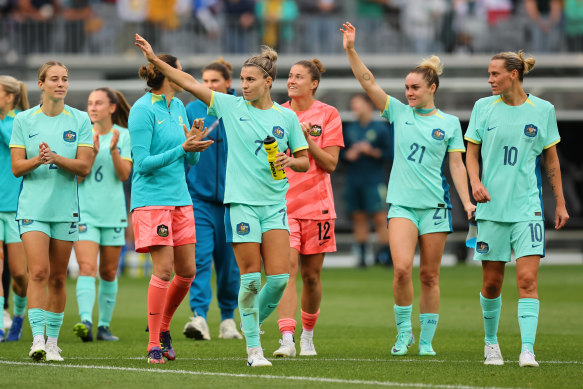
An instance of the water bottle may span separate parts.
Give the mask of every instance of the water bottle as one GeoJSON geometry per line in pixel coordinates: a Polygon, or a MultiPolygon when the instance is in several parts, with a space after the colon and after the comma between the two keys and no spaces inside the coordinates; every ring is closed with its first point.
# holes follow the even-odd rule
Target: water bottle
{"type": "Polygon", "coordinates": [[[272,176],[274,180],[280,180],[286,178],[286,174],[284,170],[280,170],[279,168],[275,166],[275,160],[277,159],[277,155],[279,151],[278,148],[278,144],[275,138],[269,135],[264,141],[264,147],[267,153],[267,158],[272,176]]]}
{"type": "Polygon", "coordinates": [[[474,248],[476,247],[478,230],[477,229],[477,223],[475,217],[475,211],[471,218],[469,221],[469,228],[468,233],[466,239],[466,247],[470,248],[474,248]]]}

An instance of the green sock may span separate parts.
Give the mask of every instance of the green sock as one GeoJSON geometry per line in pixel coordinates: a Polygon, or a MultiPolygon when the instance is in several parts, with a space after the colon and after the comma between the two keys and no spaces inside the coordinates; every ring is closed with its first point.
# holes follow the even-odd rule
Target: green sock
{"type": "Polygon", "coordinates": [[[24,297],[18,296],[15,292],[13,295],[14,311],[14,315],[17,316],[24,316],[25,314],[27,303],[27,298],[25,295],[24,297]]]}
{"type": "Polygon", "coordinates": [[[247,345],[248,348],[260,346],[259,331],[258,296],[261,285],[261,273],[257,272],[240,275],[241,277],[240,288],[238,298],[238,303],[242,326],[247,345]]]}
{"type": "Polygon", "coordinates": [[[289,278],[289,274],[279,274],[277,275],[268,275],[266,283],[259,293],[259,324],[261,325],[268,316],[276,309],[288,283],[289,278]]]}
{"type": "Polygon", "coordinates": [[[412,333],[411,315],[412,313],[412,305],[406,306],[402,306],[394,305],[394,310],[395,318],[397,329],[399,334],[404,333],[412,333]]]}
{"type": "Polygon", "coordinates": [[[77,280],[76,287],[76,292],[79,315],[80,315],[81,321],[87,321],[92,322],[92,317],[93,309],[95,301],[96,294],[95,281],[95,277],[83,276],[79,276],[77,280]]]}
{"type": "Polygon", "coordinates": [[[434,313],[424,313],[420,315],[420,322],[421,328],[419,344],[422,345],[431,345],[436,329],[438,321],[439,315],[434,313]]]}
{"type": "Polygon", "coordinates": [[[485,345],[498,344],[497,336],[497,332],[501,310],[502,301],[501,300],[501,295],[494,299],[490,299],[483,297],[480,292],[480,302],[482,309],[484,322],[485,336],[485,345]]]}
{"type": "Polygon", "coordinates": [[[98,326],[102,326],[109,327],[115,306],[118,289],[118,282],[116,277],[113,281],[106,281],[102,279],[100,281],[98,296],[99,312],[99,319],[98,326]]]}
{"type": "Polygon", "coordinates": [[[28,317],[30,326],[32,331],[33,337],[38,335],[45,336],[45,311],[41,309],[37,308],[33,308],[28,310],[28,317]]]}
{"type": "Polygon", "coordinates": [[[0,318],[0,330],[3,331],[4,331],[4,316],[3,314],[5,297],[4,296],[0,296],[0,318]]]}
{"type": "Polygon", "coordinates": [[[54,338],[58,338],[61,326],[62,326],[64,316],[64,312],[58,313],[51,312],[49,311],[45,311],[46,333],[47,337],[54,338]]]}
{"type": "Polygon", "coordinates": [[[528,298],[523,298],[518,300],[518,320],[521,334],[522,346],[522,351],[527,350],[534,353],[533,347],[535,342],[536,332],[538,323],[539,309],[540,304],[538,299],[528,298]]]}

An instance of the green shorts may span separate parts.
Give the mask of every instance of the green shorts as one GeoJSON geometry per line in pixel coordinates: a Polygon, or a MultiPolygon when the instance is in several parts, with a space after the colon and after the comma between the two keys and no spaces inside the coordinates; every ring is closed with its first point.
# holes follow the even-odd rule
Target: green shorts
{"type": "Polygon", "coordinates": [[[78,222],[52,222],[36,221],[28,219],[20,219],[18,222],[20,236],[27,232],[35,231],[39,231],[44,233],[53,239],[68,241],[78,241],[78,222]]]}
{"type": "Polygon", "coordinates": [[[93,225],[85,223],[79,223],[79,241],[91,241],[103,246],[125,246],[125,227],[97,227],[93,225]]]}
{"type": "Polygon", "coordinates": [[[510,262],[511,258],[511,250],[513,250],[517,259],[526,256],[535,255],[543,257],[545,256],[544,224],[541,220],[510,223],[490,221],[486,220],[478,220],[478,233],[476,247],[474,256],[474,260],[485,261],[497,261],[510,262]]]}
{"type": "Polygon", "coordinates": [[[264,206],[253,206],[233,203],[227,205],[225,216],[225,224],[226,238],[227,242],[236,243],[253,242],[262,243],[262,234],[270,230],[280,229],[285,230],[289,233],[289,228],[285,202],[279,204],[264,206]]]}
{"type": "Polygon", "coordinates": [[[443,232],[451,233],[453,231],[452,226],[451,210],[447,208],[435,208],[425,209],[413,208],[396,205],[390,205],[388,213],[387,219],[396,218],[404,218],[412,221],[415,225],[417,227],[419,236],[430,233],[443,232]]]}
{"type": "Polygon", "coordinates": [[[21,241],[18,229],[18,223],[15,218],[16,216],[16,212],[0,212],[0,241],[2,241],[6,244],[17,243],[21,241]]]}

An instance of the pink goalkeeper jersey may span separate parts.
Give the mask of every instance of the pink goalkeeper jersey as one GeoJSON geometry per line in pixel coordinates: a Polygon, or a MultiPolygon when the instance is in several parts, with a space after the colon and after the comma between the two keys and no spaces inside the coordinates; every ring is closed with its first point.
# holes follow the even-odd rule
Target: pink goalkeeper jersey
{"type": "MultiPolygon", "coordinates": [[[[304,173],[297,173],[290,169],[286,169],[289,185],[287,196],[287,211],[290,218],[300,219],[323,220],[336,218],[332,188],[329,174],[316,164],[317,163],[309,153],[310,168],[304,173]]],[[[310,134],[311,139],[322,149],[327,147],[334,146],[344,147],[341,119],[337,109],[314,99],[312,106],[306,111],[296,112],[300,123],[311,123],[312,127],[310,134]]],[[[291,105],[289,101],[281,106],[291,109],[291,105]]]]}

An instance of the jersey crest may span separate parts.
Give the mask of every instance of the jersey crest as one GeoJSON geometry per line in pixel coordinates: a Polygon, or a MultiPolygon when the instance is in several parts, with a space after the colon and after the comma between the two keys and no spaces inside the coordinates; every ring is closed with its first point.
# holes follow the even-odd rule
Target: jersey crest
{"type": "Polygon", "coordinates": [[[536,136],[538,132],[538,128],[533,124],[529,124],[525,126],[524,130],[524,134],[528,137],[532,138],[536,137],[536,136]]]}
{"type": "Polygon", "coordinates": [[[87,232],[87,224],[79,224],[79,233],[83,233],[87,232]]]}
{"type": "Polygon", "coordinates": [[[248,223],[242,222],[238,224],[237,223],[236,229],[237,227],[237,234],[240,235],[245,235],[249,234],[250,230],[250,227],[248,223]]]}
{"type": "Polygon", "coordinates": [[[481,254],[485,254],[489,252],[489,245],[485,242],[481,241],[476,243],[476,251],[481,254]]]}
{"type": "Polygon", "coordinates": [[[321,136],[322,132],[322,128],[321,126],[316,124],[311,127],[309,135],[314,136],[314,137],[321,136]]]}
{"type": "Polygon", "coordinates": [[[439,129],[433,129],[432,132],[432,138],[436,140],[443,140],[445,136],[445,132],[443,130],[439,129]]]}
{"type": "Polygon", "coordinates": [[[76,133],[70,130],[63,132],[63,140],[66,142],[71,143],[76,141],[76,133]]]}
{"type": "Polygon", "coordinates": [[[285,133],[284,129],[279,126],[275,126],[272,130],[272,133],[276,138],[283,139],[285,133]]]}
{"type": "Polygon", "coordinates": [[[157,234],[161,237],[168,237],[169,233],[169,231],[168,226],[162,224],[157,226],[157,234]]]}

